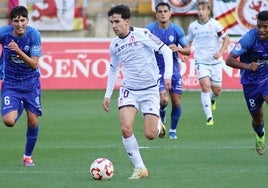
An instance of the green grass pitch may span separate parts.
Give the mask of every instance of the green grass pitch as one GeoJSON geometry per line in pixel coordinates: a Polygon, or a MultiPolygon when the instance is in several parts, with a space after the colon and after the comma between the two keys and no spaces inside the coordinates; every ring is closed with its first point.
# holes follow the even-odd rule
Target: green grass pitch
{"type": "MultiPolygon", "coordinates": [[[[40,135],[33,156],[36,166],[32,168],[23,167],[21,160],[24,149],[26,122],[25,112],[14,128],[7,128],[2,125],[0,129],[0,187],[11,188],[115,188],[226,188],[237,187],[241,188],[264,187],[268,186],[268,153],[262,156],[258,155],[254,149],[255,137],[250,124],[251,120],[247,111],[242,92],[238,91],[232,92],[223,91],[217,102],[217,109],[214,113],[215,124],[212,128],[205,125],[205,116],[201,107],[200,91],[184,91],[182,98],[182,114],[177,131],[179,139],[173,140],[167,138],[150,141],[143,136],[142,127],[142,118],[140,112],[137,116],[137,120],[135,124],[135,133],[141,147],[141,153],[149,172],[149,177],[139,180],[128,180],[133,168],[122,145],[118,117],[117,102],[117,90],[113,95],[110,113],[103,112],[102,103],[104,91],[43,91],[43,117],[39,119],[40,129],[40,135]],[[113,162],[115,169],[114,177],[107,181],[97,181],[90,178],[88,170],[91,162],[97,157],[107,157],[113,162]]],[[[170,107],[169,105],[167,127],[169,129],[169,121],[170,107]]],[[[268,114],[264,115],[267,123],[268,114]]]]}

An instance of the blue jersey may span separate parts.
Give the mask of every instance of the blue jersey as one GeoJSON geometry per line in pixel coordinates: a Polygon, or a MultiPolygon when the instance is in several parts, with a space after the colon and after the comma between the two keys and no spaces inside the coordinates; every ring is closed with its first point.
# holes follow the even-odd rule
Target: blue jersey
{"type": "Polygon", "coordinates": [[[268,81],[268,41],[266,40],[260,40],[258,34],[258,32],[256,28],[254,28],[247,32],[238,42],[235,46],[232,51],[232,53],[238,56],[240,56],[240,60],[241,62],[249,64],[253,62],[258,62],[259,66],[257,70],[255,71],[247,70],[242,68],[240,72],[241,76],[241,84],[261,84],[267,81],[268,81]]]}
{"type": "MultiPolygon", "coordinates": [[[[173,23],[170,23],[168,28],[165,29],[161,28],[158,27],[158,23],[156,22],[154,22],[147,26],[148,29],[162,41],[167,45],[174,44],[178,46],[179,45],[183,47],[187,45],[188,42],[186,41],[184,36],[185,36],[184,30],[179,26],[173,23]]],[[[179,68],[178,53],[179,52],[173,52],[173,74],[180,74],[179,68]]],[[[160,54],[156,53],[156,58],[158,63],[159,71],[160,69],[160,74],[163,74],[165,70],[164,69],[164,63],[163,56],[160,54]]]]}
{"type": "Polygon", "coordinates": [[[32,89],[40,86],[40,80],[39,82],[40,73],[39,69],[33,69],[26,64],[16,53],[17,52],[12,51],[8,48],[8,44],[13,40],[16,42],[21,50],[30,57],[41,57],[41,40],[40,33],[35,29],[29,26],[27,26],[25,34],[21,37],[17,37],[13,35],[13,26],[4,26],[0,28],[0,42],[2,46],[3,52],[2,50],[1,64],[4,65],[4,77],[2,87],[5,88],[15,89],[21,91],[28,91],[32,89]]]}

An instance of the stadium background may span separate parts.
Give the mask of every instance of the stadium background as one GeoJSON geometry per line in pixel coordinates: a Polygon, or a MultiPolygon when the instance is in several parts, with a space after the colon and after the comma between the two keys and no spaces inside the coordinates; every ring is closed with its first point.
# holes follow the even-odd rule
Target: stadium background
{"type": "MultiPolygon", "coordinates": [[[[103,89],[105,88],[109,64],[109,55],[108,48],[110,40],[114,35],[106,15],[109,8],[114,5],[123,3],[130,6],[132,13],[132,24],[139,27],[143,27],[154,20],[154,15],[153,8],[160,0],[138,0],[134,1],[126,0],[48,0],[40,0],[36,1],[30,0],[0,0],[0,24],[4,25],[8,24],[8,15],[9,9],[18,4],[25,5],[29,8],[30,25],[34,26],[41,32],[43,43],[43,55],[40,61],[42,88],[45,89],[103,89]]],[[[249,28],[253,27],[257,12],[268,6],[268,1],[250,0],[214,0],[212,15],[224,25],[225,29],[232,35],[231,43],[223,56],[223,60],[237,41],[239,36],[246,32],[249,28]]],[[[186,33],[189,23],[196,19],[195,4],[197,0],[185,0],[181,1],[165,0],[171,5],[173,13],[172,21],[183,27],[186,33]]],[[[182,59],[181,67],[183,79],[183,85],[186,90],[194,90],[199,88],[196,76],[193,56],[194,50],[190,56],[180,58],[182,59]]],[[[224,64],[223,79],[223,89],[238,90],[242,89],[239,83],[239,71],[231,69],[224,64]]],[[[119,86],[123,75],[119,73],[117,87],[119,86]]]]}

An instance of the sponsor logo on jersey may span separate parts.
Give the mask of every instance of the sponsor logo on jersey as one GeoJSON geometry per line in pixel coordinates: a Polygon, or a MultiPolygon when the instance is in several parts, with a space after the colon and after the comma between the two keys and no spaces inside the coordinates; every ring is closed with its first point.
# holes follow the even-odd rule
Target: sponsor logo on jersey
{"type": "MultiPolygon", "coordinates": [[[[41,50],[41,46],[39,45],[35,46],[33,46],[33,51],[36,52],[40,52],[41,50]]],[[[25,51],[29,51],[29,46],[25,46],[25,51]]]]}

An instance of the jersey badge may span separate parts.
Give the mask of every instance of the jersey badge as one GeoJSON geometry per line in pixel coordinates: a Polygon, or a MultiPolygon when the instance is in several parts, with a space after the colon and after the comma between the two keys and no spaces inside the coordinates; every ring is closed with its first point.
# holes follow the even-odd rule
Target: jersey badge
{"type": "Polygon", "coordinates": [[[237,43],[235,46],[235,50],[240,51],[242,48],[240,43],[237,43]]]}

